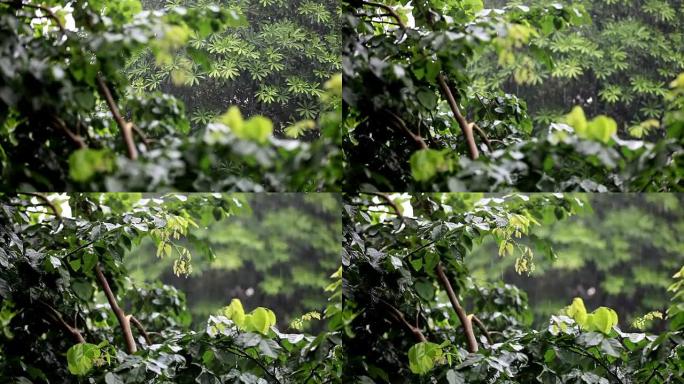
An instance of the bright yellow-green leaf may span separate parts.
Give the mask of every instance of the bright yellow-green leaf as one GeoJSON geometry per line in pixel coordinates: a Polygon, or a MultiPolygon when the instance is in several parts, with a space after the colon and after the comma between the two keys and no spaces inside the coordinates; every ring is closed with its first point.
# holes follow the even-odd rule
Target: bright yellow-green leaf
{"type": "Polygon", "coordinates": [[[276,318],[274,313],[270,310],[266,308],[262,307],[258,307],[245,317],[245,330],[252,332],[258,332],[262,334],[267,334],[269,330],[276,322],[276,318]]]}
{"type": "Polygon", "coordinates": [[[114,166],[114,158],[111,152],[105,149],[100,150],[96,149],[84,148],[74,151],[69,157],[69,172],[70,176],[74,181],[81,182],[87,181],[98,173],[113,171],[114,166]]]}
{"type": "Polygon", "coordinates": [[[218,120],[223,124],[230,128],[233,132],[242,130],[244,124],[244,120],[240,111],[238,107],[232,105],[227,112],[220,116],[218,120]]]}
{"type": "Polygon", "coordinates": [[[580,136],[584,135],[587,129],[587,122],[586,117],[582,108],[576,105],[572,110],[566,117],[566,123],[575,129],[575,130],[580,136]]]}
{"type": "Polygon", "coordinates": [[[240,133],[235,132],[237,136],[246,139],[255,141],[263,144],[268,141],[271,136],[273,132],[273,125],[272,121],[264,117],[260,116],[256,116],[251,118],[245,123],[243,131],[240,133]]]}
{"type": "Polygon", "coordinates": [[[613,119],[606,116],[598,116],[589,123],[587,127],[587,138],[606,143],[610,140],[613,135],[617,133],[617,123],[613,119]]]}
{"type": "Polygon", "coordinates": [[[245,319],[246,315],[245,314],[244,309],[239,299],[232,299],[230,305],[224,308],[223,311],[224,316],[232,320],[239,328],[243,327],[245,323],[245,319]]]}
{"type": "Polygon", "coordinates": [[[609,308],[605,307],[600,307],[593,312],[592,311],[591,318],[587,321],[588,327],[592,330],[599,331],[607,335],[618,322],[618,318],[617,313],[613,310],[609,308]]]}
{"type": "Polygon", "coordinates": [[[574,319],[576,323],[582,327],[584,327],[587,321],[587,311],[584,304],[583,300],[580,298],[575,298],[570,306],[566,308],[566,314],[574,319]]]}

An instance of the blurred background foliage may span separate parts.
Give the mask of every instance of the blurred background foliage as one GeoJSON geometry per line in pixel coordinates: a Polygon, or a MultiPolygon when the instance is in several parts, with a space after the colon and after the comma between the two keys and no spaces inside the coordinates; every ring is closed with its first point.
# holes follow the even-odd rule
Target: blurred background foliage
{"type": "MultiPolygon", "coordinates": [[[[590,15],[592,21],[573,27],[533,36],[528,49],[513,60],[502,62],[491,48],[469,67],[477,80],[476,88],[497,89],[501,87],[526,101],[531,115],[539,128],[544,128],[564,115],[573,105],[581,105],[592,115],[601,113],[615,118],[619,123],[621,136],[652,139],[666,135],[661,123],[667,110],[667,86],[684,68],[684,6],[680,0],[582,0],[578,1],[560,0],[485,0],[486,8],[498,8],[506,6],[554,6],[560,4],[583,7],[590,15]]],[[[672,107],[683,108],[681,104],[672,107]]]]}
{"type": "MultiPolygon", "coordinates": [[[[211,258],[196,258],[192,260],[192,271],[188,277],[173,274],[172,258],[157,258],[156,247],[152,241],[144,241],[125,258],[132,280],[138,284],[160,280],[185,293],[194,324],[201,324],[204,318],[230,303],[231,298],[239,298],[247,309],[263,305],[277,312],[280,329],[289,329],[291,321],[312,310],[322,314],[327,302],[324,289],[330,282],[329,276],[339,268],[341,226],[340,215],[341,210],[337,196],[333,194],[236,194],[248,204],[233,216],[190,231],[200,241],[186,245],[194,254],[196,245],[204,243],[213,254],[211,258]]],[[[306,328],[317,330],[325,325],[317,321],[303,323],[306,328]]]]}
{"type": "MultiPolygon", "coordinates": [[[[582,297],[589,307],[607,306],[616,310],[625,320],[625,326],[652,311],[665,312],[669,304],[667,288],[684,261],[684,213],[681,209],[684,195],[678,194],[584,194],[591,206],[578,215],[550,225],[535,227],[531,233],[554,244],[556,260],[540,256],[533,259],[537,268],[528,275],[515,273],[515,257],[497,257],[497,245],[490,241],[485,242],[473,250],[473,255],[465,260],[475,280],[492,282],[502,279],[526,292],[537,324],[541,324],[566,305],[568,298],[582,297]]],[[[665,325],[657,320],[650,325],[655,330],[662,330],[665,325]]],[[[465,205],[479,195],[473,194],[473,199],[463,199],[465,205]]]]}
{"type": "MultiPolygon", "coordinates": [[[[314,120],[323,112],[331,110],[340,100],[321,101],[324,90],[323,84],[341,70],[339,22],[341,3],[334,0],[314,1],[308,0],[142,0],[142,6],[147,10],[199,9],[214,5],[245,16],[247,22],[200,39],[194,32],[189,32],[188,46],[159,66],[149,48],[139,51],[127,63],[126,72],[135,93],[144,93],[160,90],[178,97],[186,105],[191,124],[196,127],[204,126],[220,115],[231,105],[239,106],[242,112],[248,116],[259,114],[269,116],[276,125],[276,133],[284,134],[283,130],[301,120],[314,120]]],[[[310,139],[319,133],[312,130],[306,135],[310,139]]]]}

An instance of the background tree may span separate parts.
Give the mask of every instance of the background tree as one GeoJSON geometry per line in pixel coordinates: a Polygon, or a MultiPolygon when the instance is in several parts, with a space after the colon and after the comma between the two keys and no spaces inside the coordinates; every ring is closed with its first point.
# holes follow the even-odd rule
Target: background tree
{"type": "MultiPolygon", "coordinates": [[[[465,261],[474,277],[492,281],[503,280],[518,287],[528,294],[531,309],[535,315],[535,324],[540,325],[546,322],[548,317],[566,305],[568,297],[582,297],[590,308],[605,305],[616,310],[624,321],[622,328],[636,330],[632,323],[652,311],[657,311],[664,315],[669,305],[669,298],[666,292],[671,283],[670,277],[681,265],[681,250],[684,240],[681,236],[682,217],[679,208],[682,204],[681,196],[676,194],[600,195],[588,195],[592,210],[563,221],[534,229],[532,233],[552,243],[558,257],[554,260],[540,259],[536,261],[537,269],[528,276],[517,274],[514,270],[514,260],[510,258],[494,258],[490,256],[497,252],[497,245],[490,240],[473,249],[473,256],[465,261]]],[[[652,330],[662,330],[667,323],[656,320],[644,325],[653,326],[652,330]]]]}
{"type": "MultiPolygon", "coordinates": [[[[282,135],[284,129],[301,120],[315,120],[323,109],[330,109],[330,103],[321,103],[320,96],[324,93],[323,84],[340,70],[339,48],[340,44],[339,27],[340,3],[333,1],[316,2],[312,1],[257,0],[251,1],[222,1],[216,5],[246,16],[247,24],[230,28],[204,37],[191,33],[189,45],[161,66],[155,65],[155,57],[149,48],[136,53],[127,63],[126,72],[135,92],[141,93],[159,90],[178,96],[188,108],[191,124],[202,127],[224,112],[228,106],[236,105],[248,116],[259,114],[271,117],[276,125],[276,131],[282,135]]],[[[210,3],[199,1],[150,1],[142,1],[146,9],[202,8],[210,3]]]]}
{"type": "MultiPolygon", "coordinates": [[[[238,298],[247,307],[265,306],[278,313],[279,326],[284,329],[290,326],[291,321],[306,313],[313,311],[322,313],[328,299],[319,293],[329,284],[329,276],[339,268],[340,234],[340,204],[333,194],[252,194],[244,196],[248,207],[227,220],[216,221],[192,232],[201,242],[202,249],[209,248],[213,257],[193,260],[193,272],[188,276],[176,276],[172,271],[172,260],[167,258],[160,260],[155,255],[156,244],[149,240],[132,250],[126,262],[131,278],[138,282],[160,280],[177,288],[185,293],[197,325],[203,327],[206,317],[227,304],[231,298],[238,298]]],[[[319,329],[323,322],[310,322],[319,329]]],[[[190,243],[189,248],[194,252],[194,247],[190,243]]]]}
{"type": "MultiPolygon", "coordinates": [[[[607,114],[617,120],[621,137],[663,137],[666,133],[661,122],[670,104],[665,99],[668,92],[668,83],[684,70],[684,54],[682,40],[682,10],[680,1],[654,0],[637,1],[621,0],[570,2],[583,5],[591,17],[591,23],[533,38],[530,42],[530,50],[550,50],[549,60],[553,61],[553,67],[549,67],[529,56],[523,56],[514,61],[504,63],[496,59],[496,53],[490,53],[470,67],[480,84],[497,89],[501,87],[527,101],[535,121],[542,128],[566,114],[572,105],[581,105],[593,114],[607,114]]],[[[523,3],[518,1],[486,1],[485,6],[493,8],[523,3]]],[[[533,1],[526,4],[551,5],[551,1],[533,1]]]]}

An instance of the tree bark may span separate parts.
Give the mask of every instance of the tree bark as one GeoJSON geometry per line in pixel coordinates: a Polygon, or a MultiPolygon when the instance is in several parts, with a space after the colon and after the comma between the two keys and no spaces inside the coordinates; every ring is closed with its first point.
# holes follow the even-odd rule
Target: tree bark
{"type": "Polygon", "coordinates": [[[99,282],[103,289],[111,308],[120,324],[126,345],[127,352],[130,354],[136,353],[137,349],[136,344],[132,333],[131,326],[130,315],[127,316],[119,306],[117,301],[99,264],[98,263],[95,267],[96,274],[99,282]]]}
{"type": "Polygon", "coordinates": [[[447,293],[447,295],[461,323],[467,343],[467,350],[472,353],[476,353],[478,350],[478,344],[473,329],[472,321],[467,315],[457,298],[451,284],[448,279],[444,270],[441,261],[435,269],[439,280],[441,284],[447,293]]]}
{"type": "Polygon", "coordinates": [[[474,141],[473,127],[465,118],[461,112],[454,96],[448,84],[445,76],[441,72],[438,77],[438,82],[442,92],[446,98],[451,109],[463,133],[467,143],[471,160],[476,160],[479,156],[479,152],[475,140],[474,141]]]}

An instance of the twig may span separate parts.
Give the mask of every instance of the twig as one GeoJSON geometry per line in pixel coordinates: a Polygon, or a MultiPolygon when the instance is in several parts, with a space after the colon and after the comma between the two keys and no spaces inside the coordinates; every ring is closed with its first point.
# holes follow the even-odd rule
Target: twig
{"type": "Polygon", "coordinates": [[[56,218],[60,219],[61,221],[61,215],[57,209],[57,208],[45,195],[41,193],[29,192],[20,192],[19,194],[36,197],[45,203],[45,206],[48,206],[53,212],[56,218]]]}
{"type": "Polygon", "coordinates": [[[53,307],[47,303],[41,300],[37,301],[44,306],[49,312],[48,313],[53,320],[59,325],[67,331],[78,343],[86,343],[85,339],[77,328],[73,327],[66,322],[58,311],[53,307]]]}
{"type": "Polygon", "coordinates": [[[133,127],[132,123],[126,122],[122,116],[103,77],[98,73],[97,77],[98,86],[112,114],[114,119],[119,127],[125,144],[127,149],[127,154],[129,159],[133,160],[137,159],[138,154],[133,137],[133,127]]]}
{"type": "Polygon", "coordinates": [[[441,261],[435,269],[439,280],[445,290],[450,301],[461,323],[467,343],[467,348],[469,352],[474,353],[478,352],[478,344],[474,334],[471,321],[462,306],[461,306],[445,273],[441,261]]]}
{"type": "Polygon", "coordinates": [[[479,152],[474,139],[473,130],[473,125],[467,122],[467,121],[461,112],[454,96],[448,84],[444,74],[440,73],[438,77],[438,82],[442,92],[446,98],[455,117],[463,133],[468,145],[470,159],[475,160],[479,157],[479,152]]]}
{"type": "Polygon", "coordinates": [[[0,3],[10,5],[10,6],[19,5],[22,7],[30,8],[40,10],[46,13],[48,18],[51,18],[57,25],[62,33],[66,35],[66,30],[60,19],[58,18],[52,10],[47,7],[35,4],[25,3],[22,1],[16,2],[18,1],[0,1],[0,3]]]}
{"type": "Polygon", "coordinates": [[[399,207],[387,194],[379,192],[367,192],[366,194],[377,196],[381,198],[386,201],[389,206],[391,206],[396,213],[396,215],[405,225],[405,219],[399,207]]]}
{"type": "Polygon", "coordinates": [[[148,334],[141,323],[140,322],[135,316],[131,315],[130,316],[130,320],[132,324],[133,324],[143,337],[145,340],[148,346],[152,345],[152,343],[148,334]]]}
{"type": "Polygon", "coordinates": [[[69,129],[64,121],[57,116],[53,116],[53,120],[57,128],[63,132],[72,142],[74,142],[79,149],[82,149],[87,147],[84,140],[80,135],[76,134],[69,129]]]}
{"type": "Polygon", "coordinates": [[[421,136],[417,135],[410,130],[406,125],[404,121],[397,115],[391,111],[387,110],[385,112],[393,118],[399,129],[415,142],[422,149],[428,149],[427,145],[421,136]]]}
{"type": "Polygon", "coordinates": [[[483,334],[486,338],[489,344],[492,345],[493,341],[489,332],[484,324],[475,314],[471,315],[471,319],[472,321],[483,334]]]}
{"type": "Polygon", "coordinates": [[[405,30],[406,26],[394,9],[387,5],[368,1],[362,1],[361,3],[364,5],[372,6],[373,7],[380,8],[388,12],[392,18],[393,17],[396,20],[399,27],[405,30]]]}
{"type": "Polygon", "coordinates": [[[127,350],[129,354],[134,354],[137,350],[136,344],[131,329],[131,315],[127,316],[119,306],[117,301],[108,283],[98,262],[95,267],[97,278],[100,284],[103,289],[111,308],[118,320],[120,324],[126,345],[127,350]]]}
{"type": "Polygon", "coordinates": [[[485,144],[490,152],[493,152],[493,148],[491,142],[484,131],[476,124],[472,122],[472,127],[473,127],[475,131],[485,144]]]}
{"type": "Polygon", "coordinates": [[[380,299],[380,302],[384,305],[390,310],[390,314],[409,331],[411,332],[416,340],[420,342],[425,342],[427,340],[423,333],[418,327],[411,324],[407,321],[403,313],[398,309],[389,303],[384,300],[380,299]]]}

